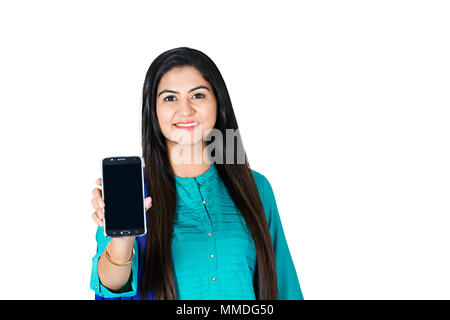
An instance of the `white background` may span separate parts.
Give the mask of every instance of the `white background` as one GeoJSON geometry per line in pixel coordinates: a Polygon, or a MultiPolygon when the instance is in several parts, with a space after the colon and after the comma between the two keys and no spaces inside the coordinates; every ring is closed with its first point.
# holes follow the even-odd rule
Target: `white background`
{"type": "Polygon", "coordinates": [[[163,51],[182,45],[202,50],[217,64],[227,84],[251,167],[265,175],[271,182],[305,299],[450,299],[450,231],[450,189],[450,9],[447,1],[227,1],[6,1],[0,3],[0,132],[1,136],[0,195],[1,232],[0,299],[92,299],[94,295],[89,286],[92,258],[96,249],[95,237],[96,225],[91,219],[91,191],[100,173],[100,159],[112,155],[141,155],[140,130],[142,85],[149,64],[163,51]]]}

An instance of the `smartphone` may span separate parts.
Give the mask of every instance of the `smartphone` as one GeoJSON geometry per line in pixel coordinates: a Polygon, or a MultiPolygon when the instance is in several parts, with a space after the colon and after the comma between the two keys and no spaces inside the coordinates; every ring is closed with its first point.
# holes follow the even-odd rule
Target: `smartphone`
{"type": "Polygon", "coordinates": [[[145,206],[144,200],[145,198],[143,166],[143,162],[141,158],[137,156],[128,156],[124,157],[109,157],[102,159],[102,184],[103,188],[102,197],[105,203],[104,212],[104,235],[108,238],[130,236],[141,236],[147,233],[145,206]]]}

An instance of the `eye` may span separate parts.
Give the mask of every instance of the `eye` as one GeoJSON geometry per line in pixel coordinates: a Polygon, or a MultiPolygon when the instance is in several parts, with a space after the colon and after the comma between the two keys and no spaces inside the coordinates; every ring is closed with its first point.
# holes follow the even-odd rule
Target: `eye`
{"type": "Polygon", "coordinates": [[[201,93],[197,93],[192,97],[196,97],[197,95],[197,98],[195,99],[202,98],[204,97],[204,94],[201,93]]]}
{"type": "Polygon", "coordinates": [[[174,100],[172,100],[176,98],[173,96],[168,96],[164,98],[164,101],[169,102],[175,101],[174,100]],[[172,99],[166,100],[169,98],[174,98],[172,99]]]}

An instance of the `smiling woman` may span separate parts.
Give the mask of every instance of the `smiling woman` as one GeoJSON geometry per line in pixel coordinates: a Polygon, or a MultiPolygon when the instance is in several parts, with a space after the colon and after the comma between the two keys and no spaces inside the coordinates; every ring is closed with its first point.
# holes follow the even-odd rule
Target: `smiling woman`
{"type": "Polygon", "coordinates": [[[93,218],[99,225],[97,233],[97,253],[94,257],[91,278],[91,288],[96,292],[96,299],[227,299],[303,299],[297,275],[284,234],[271,184],[264,175],[250,168],[244,151],[244,163],[233,161],[222,164],[213,162],[216,152],[235,160],[226,139],[236,139],[241,147],[240,136],[226,134],[227,130],[239,130],[225,82],[213,61],[201,51],[185,47],[168,50],[158,56],[149,67],[144,81],[142,115],[142,145],[145,164],[145,177],[148,232],[145,236],[107,239],[102,235],[103,204],[100,191],[95,191],[92,202],[97,213],[93,218]],[[205,151],[212,142],[207,137],[214,130],[220,133],[225,142],[210,155],[205,151]],[[105,249],[113,260],[124,263],[113,264],[103,257],[105,249]],[[175,161],[180,154],[184,161],[175,161]]]}

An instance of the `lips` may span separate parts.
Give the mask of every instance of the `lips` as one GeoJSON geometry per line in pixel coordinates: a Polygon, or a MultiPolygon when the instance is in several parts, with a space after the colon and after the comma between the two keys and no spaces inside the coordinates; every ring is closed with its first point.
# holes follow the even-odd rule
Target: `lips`
{"type": "Polygon", "coordinates": [[[176,128],[183,129],[193,129],[197,127],[200,123],[201,122],[191,121],[181,121],[183,122],[178,122],[174,124],[176,128]]]}
{"type": "Polygon", "coordinates": [[[189,121],[184,121],[178,122],[175,124],[187,124],[195,122],[196,121],[191,120],[189,121]]]}

